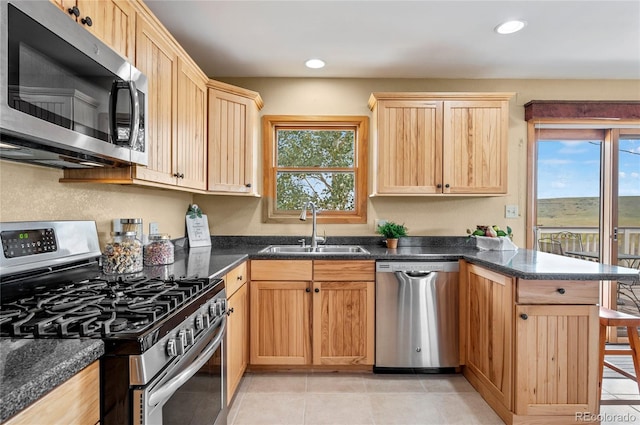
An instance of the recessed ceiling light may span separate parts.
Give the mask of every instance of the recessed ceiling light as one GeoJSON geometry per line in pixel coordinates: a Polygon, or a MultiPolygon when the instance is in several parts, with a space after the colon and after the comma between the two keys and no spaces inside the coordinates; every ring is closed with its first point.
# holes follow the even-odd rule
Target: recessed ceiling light
{"type": "Polygon", "coordinates": [[[502,23],[495,28],[495,31],[500,34],[511,34],[521,30],[526,26],[526,21],[518,20],[513,20],[502,23]]]}
{"type": "Polygon", "coordinates": [[[322,68],[325,66],[325,62],[323,60],[319,59],[310,59],[305,62],[305,64],[308,68],[317,69],[322,68]]]}

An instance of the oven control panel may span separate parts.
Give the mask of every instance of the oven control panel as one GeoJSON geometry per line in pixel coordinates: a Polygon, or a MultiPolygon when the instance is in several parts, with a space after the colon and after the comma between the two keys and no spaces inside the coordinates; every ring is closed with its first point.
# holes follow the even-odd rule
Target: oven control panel
{"type": "Polygon", "coordinates": [[[0,232],[0,237],[5,258],[13,258],[31,255],[57,251],[57,246],[55,230],[52,228],[46,228],[42,229],[16,230],[4,231],[0,232]]]}

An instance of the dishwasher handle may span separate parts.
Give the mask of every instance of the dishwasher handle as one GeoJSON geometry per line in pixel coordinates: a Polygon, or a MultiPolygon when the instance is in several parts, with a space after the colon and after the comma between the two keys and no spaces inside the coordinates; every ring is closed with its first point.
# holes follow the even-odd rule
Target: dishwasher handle
{"type": "Polygon", "coordinates": [[[431,271],[399,271],[395,273],[397,273],[402,275],[409,279],[422,279],[429,276],[433,273],[435,272],[431,271]]]}

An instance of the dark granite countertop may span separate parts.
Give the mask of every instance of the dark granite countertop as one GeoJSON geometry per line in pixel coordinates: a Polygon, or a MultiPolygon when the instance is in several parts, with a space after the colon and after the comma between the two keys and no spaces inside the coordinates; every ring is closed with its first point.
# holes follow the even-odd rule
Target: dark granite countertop
{"type": "Polygon", "coordinates": [[[88,339],[17,339],[1,338],[0,343],[0,422],[6,420],[70,378],[104,354],[104,346],[102,340],[88,339]]]}
{"type": "MultiPolygon", "coordinates": [[[[607,265],[589,261],[524,249],[513,251],[485,251],[477,249],[474,240],[466,237],[413,237],[401,239],[398,249],[390,250],[384,246],[380,237],[332,237],[328,243],[332,245],[361,245],[369,254],[319,254],[265,253],[259,252],[270,245],[297,245],[299,237],[260,236],[256,237],[230,236],[212,237],[212,247],[188,249],[182,246],[184,240],[176,241],[175,264],[151,268],[145,267],[145,273],[160,276],[199,276],[222,277],[236,266],[249,259],[366,259],[396,261],[428,261],[464,259],[500,273],[524,279],[571,280],[615,280],[635,282],[639,280],[639,270],[607,265]]],[[[105,352],[101,340],[19,340],[1,339],[0,344],[0,367],[2,371],[0,395],[0,422],[19,411],[76,373],[105,352]]]]}
{"type": "Polygon", "coordinates": [[[640,279],[640,270],[616,266],[531,250],[521,249],[514,251],[490,251],[477,249],[473,239],[465,237],[418,237],[402,238],[397,249],[389,250],[382,243],[380,237],[332,237],[328,243],[332,245],[350,244],[363,246],[370,254],[352,254],[264,253],[259,251],[270,245],[297,245],[299,237],[278,237],[274,236],[250,237],[230,237],[214,237],[211,252],[213,258],[218,255],[245,254],[245,259],[367,259],[394,261],[419,261],[454,260],[463,259],[501,273],[523,279],[568,280],[615,280],[635,282],[640,279]]]}

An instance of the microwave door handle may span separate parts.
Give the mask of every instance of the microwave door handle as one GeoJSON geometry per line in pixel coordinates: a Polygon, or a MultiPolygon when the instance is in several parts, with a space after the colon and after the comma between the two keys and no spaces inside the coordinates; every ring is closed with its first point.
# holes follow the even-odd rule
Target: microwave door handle
{"type": "Polygon", "coordinates": [[[132,108],[132,119],[130,124],[131,128],[129,140],[129,146],[134,147],[136,143],[138,137],[140,120],[140,106],[138,93],[137,88],[134,81],[129,81],[129,89],[132,108]]]}
{"type": "Polygon", "coordinates": [[[177,376],[155,391],[151,394],[148,400],[148,406],[154,406],[170,398],[173,393],[192,377],[211,357],[220,345],[226,329],[226,315],[223,315],[221,323],[218,329],[218,333],[214,339],[204,348],[191,365],[190,365],[177,376]]]}
{"type": "Polygon", "coordinates": [[[113,144],[118,144],[116,129],[116,112],[118,92],[120,87],[120,80],[114,80],[112,84],[111,92],[109,98],[109,126],[111,138],[113,144]]]}

